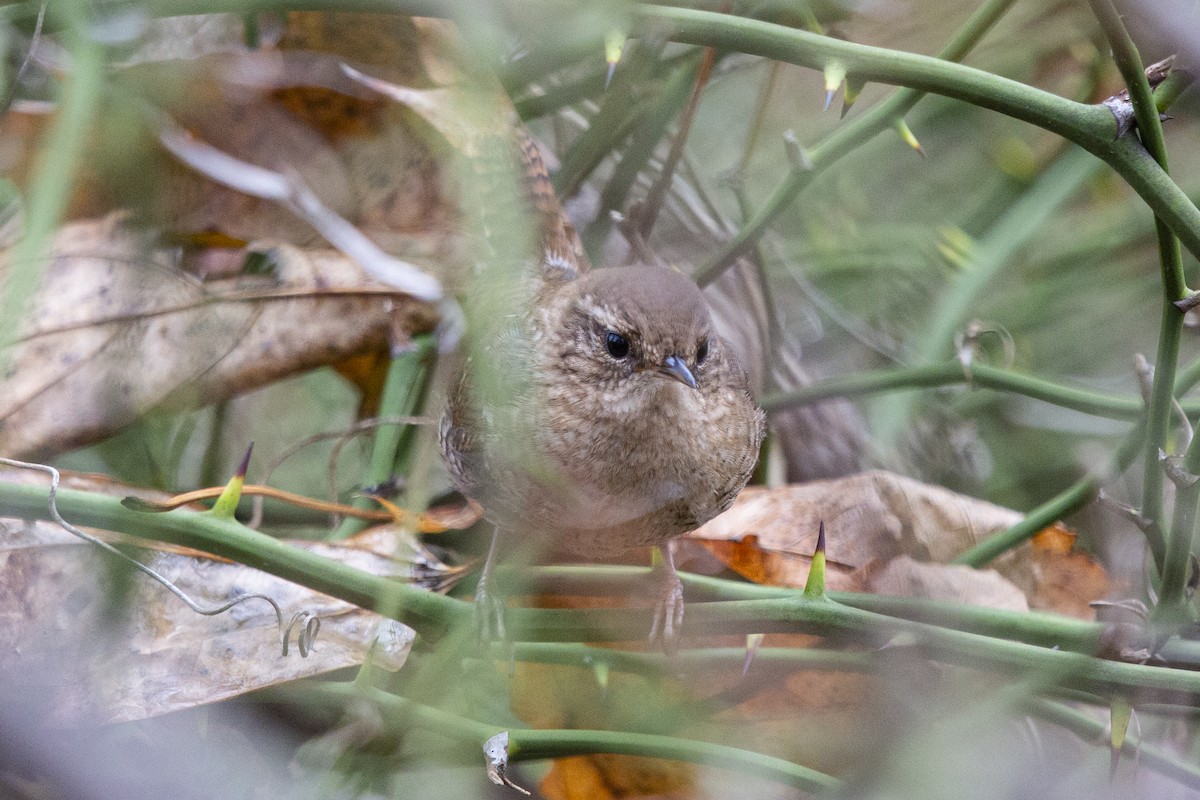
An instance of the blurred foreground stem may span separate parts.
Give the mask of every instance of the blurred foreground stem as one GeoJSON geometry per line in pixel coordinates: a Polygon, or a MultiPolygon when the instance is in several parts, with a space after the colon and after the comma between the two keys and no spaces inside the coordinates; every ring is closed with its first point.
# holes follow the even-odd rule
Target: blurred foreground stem
{"type": "Polygon", "coordinates": [[[379,690],[362,691],[347,684],[323,684],[314,696],[306,692],[306,702],[324,699],[345,702],[365,699],[379,706],[384,724],[399,736],[408,736],[413,728],[422,728],[454,740],[469,757],[473,754],[483,767],[482,743],[492,736],[508,730],[508,763],[598,753],[657,757],[731,769],[742,773],[770,779],[811,792],[819,792],[840,786],[838,780],[822,773],[778,758],[725,745],[666,736],[622,731],[525,729],[499,726],[481,722],[379,690]]]}
{"type": "MultiPolygon", "coordinates": [[[[1082,184],[1098,172],[1103,165],[1081,148],[1071,147],[1050,164],[990,226],[985,234],[972,243],[964,264],[951,279],[932,309],[932,319],[920,329],[920,340],[914,343],[914,361],[919,364],[937,363],[951,356],[955,332],[961,329],[991,283],[1012,262],[1014,257],[1048,221],[1055,219],[1054,213],[1073,196],[1082,184]]],[[[888,405],[887,414],[881,418],[875,430],[876,439],[883,451],[889,451],[901,429],[906,427],[915,398],[912,394],[903,394],[888,405]]]]}
{"type": "MultiPolygon", "coordinates": [[[[1155,217],[1163,287],[1163,299],[1153,387],[1148,418],[1142,515],[1160,530],[1165,526],[1163,502],[1163,472],[1159,463],[1159,452],[1166,449],[1184,313],[1173,304],[1188,295],[1179,241],[1161,217],[1155,217]]],[[[1159,113],[1141,58],[1120,17],[1110,0],[1088,0],[1113,51],[1114,58],[1128,88],[1137,123],[1137,134],[1146,150],[1166,174],[1169,168],[1159,113]]],[[[1173,614],[1183,608],[1200,485],[1194,485],[1178,490],[1170,530],[1165,547],[1155,550],[1155,561],[1162,579],[1159,595],[1160,607],[1173,614]]],[[[1200,473],[1200,447],[1192,446],[1183,468],[1200,473]]]]}
{"type": "MultiPolygon", "coordinates": [[[[1056,650],[879,615],[828,599],[808,600],[798,590],[761,599],[689,604],[686,632],[708,634],[775,632],[799,632],[839,636],[879,646],[902,635],[935,659],[1010,674],[1051,673],[1061,685],[1106,697],[1114,692],[1134,692],[1142,698],[1193,705],[1200,701],[1200,672],[1103,660],[1082,653],[1056,650]]],[[[115,497],[65,489],[59,492],[59,511],[74,524],[116,531],[139,538],[190,547],[238,561],[368,609],[382,609],[395,619],[411,624],[421,635],[438,637],[453,629],[470,630],[470,604],[382,578],[281,542],[231,521],[181,509],[158,515],[124,508],[115,497]]],[[[573,610],[510,608],[507,627],[515,640],[564,641],[621,641],[642,639],[649,627],[649,613],[625,609],[573,610]]],[[[4,514],[29,519],[48,519],[48,487],[0,482],[0,507],[4,514]]]]}
{"type": "Polygon", "coordinates": [[[4,373],[9,354],[5,346],[15,339],[26,304],[35,291],[57,227],[65,213],[74,175],[99,104],[105,66],[103,47],[88,34],[88,5],[80,0],[62,0],[51,5],[51,22],[62,26],[70,55],[70,69],[58,99],[58,108],[44,147],[40,149],[27,185],[31,187],[26,199],[23,237],[15,245],[0,286],[0,374],[4,373]]]}
{"type": "MultiPolygon", "coordinates": [[[[410,418],[414,415],[423,396],[429,373],[429,363],[435,344],[432,335],[417,336],[407,349],[394,355],[389,365],[379,404],[378,417],[410,418]]],[[[406,457],[412,448],[413,428],[407,425],[383,425],[376,429],[369,466],[363,481],[364,487],[386,484],[398,474],[407,474],[406,457]]],[[[331,537],[336,540],[348,538],[364,529],[367,521],[347,516],[331,537]]],[[[370,498],[359,496],[352,500],[353,507],[365,510],[375,508],[376,504],[370,498]]]]}

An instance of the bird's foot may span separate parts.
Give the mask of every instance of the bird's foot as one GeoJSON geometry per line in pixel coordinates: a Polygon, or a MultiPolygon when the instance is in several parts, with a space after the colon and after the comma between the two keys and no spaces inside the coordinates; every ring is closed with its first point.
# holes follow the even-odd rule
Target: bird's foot
{"type": "Polygon", "coordinates": [[[477,640],[485,647],[496,641],[507,642],[507,635],[505,625],[505,614],[506,608],[505,599],[489,586],[490,581],[485,578],[480,579],[476,589],[472,611],[477,640]]]}
{"type": "MultiPolygon", "coordinates": [[[[649,647],[660,646],[667,655],[672,657],[677,653],[681,634],[684,609],[683,586],[674,568],[672,560],[668,554],[663,569],[658,596],[654,609],[653,620],[649,636],[649,647]]],[[[663,552],[670,553],[665,547],[663,552]]]]}
{"type": "Polygon", "coordinates": [[[476,587],[472,612],[477,643],[485,650],[494,642],[503,642],[509,651],[510,661],[513,653],[507,634],[505,624],[506,605],[504,596],[493,587],[493,570],[496,563],[504,532],[498,526],[493,532],[487,555],[476,587]]]}

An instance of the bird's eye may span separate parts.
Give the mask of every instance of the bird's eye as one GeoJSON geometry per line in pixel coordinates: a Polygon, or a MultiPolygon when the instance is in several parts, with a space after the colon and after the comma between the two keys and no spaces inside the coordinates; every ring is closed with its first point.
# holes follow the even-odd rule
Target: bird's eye
{"type": "Polygon", "coordinates": [[[709,344],[707,339],[700,341],[697,347],[695,364],[698,365],[702,364],[708,356],[709,352],[709,344]]]}
{"type": "Polygon", "coordinates": [[[614,331],[607,331],[605,337],[605,344],[609,355],[618,360],[624,359],[629,354],[630,346],[627,339],[614,331]]]}

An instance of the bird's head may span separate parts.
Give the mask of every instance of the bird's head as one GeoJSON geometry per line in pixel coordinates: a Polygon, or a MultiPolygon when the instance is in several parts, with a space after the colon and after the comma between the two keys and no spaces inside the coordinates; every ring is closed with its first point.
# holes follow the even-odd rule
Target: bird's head
{"type": "Polygon", "coordinates": [[[713,359],[720,347],[720,340],[714,335],[708,307],[698,287],[688,278],[669,269],[638,265],[593,271],[580,278],[564,322],[568,329],[569,352],[561,353],[563,370],[580,373],[608,391],[622,388],[639,396],[661,396],[672,384],[699,391],[713,359]]]}

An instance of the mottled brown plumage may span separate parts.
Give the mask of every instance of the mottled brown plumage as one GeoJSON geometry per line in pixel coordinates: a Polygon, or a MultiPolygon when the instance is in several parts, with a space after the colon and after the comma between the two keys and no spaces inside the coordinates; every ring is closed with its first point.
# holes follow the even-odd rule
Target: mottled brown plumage
{"type": "MultiPolygon", "coordinates": [[[[476,593],[476,619],[482,637],[503,636],[503,606],[488,582],[502,536],[527,537],[591,557],[670,541],[724,511],[749,479],[764,432],[764,418],[748,391],[747,378],[727,342],[715,334],[706,302],[695,283],[673,270],[641,265],[592,271],[574,228],[562,212],[537,146],[521,133],[514,142],[493,144],[494,158],[482,160],[476,192],[497,197],[483,203],[479,227],[486,252],[525,220],[532,225],[533,256],[514,258],[499,246],[481,259],[473,306],[471,357],[450,394],[440,432],[442,455],[455,485],[480,504],[497,529],[476,593]],[[503,177],[489,173],[512,143],[511,155],[527,181],[517,206],[505,202],[503,177]]],[[[682,618],[682,588],[666,548],[666,569],[652,634],[672,649],[682,618]]]]}
{"type": "MultiPolygon", "coordinates": [[[[764,432],[763,415],[748,392],[746,376],[729,347],[713,330],[706,302],[693,282],[672,270],[642,265],[577,273],[548,264],[529,304],[486,344],[451,396],[442,427],[442,451],[451,476],[462,492],[479,501],[498,529],[538,537],[586,555],[605,554],[640,546],[659,545],[699,526],[728,507],[750,476],[764,432]]],[[[654,630],[671,646],[682,617],[682,592],[670,558],[654,630]]]]}

